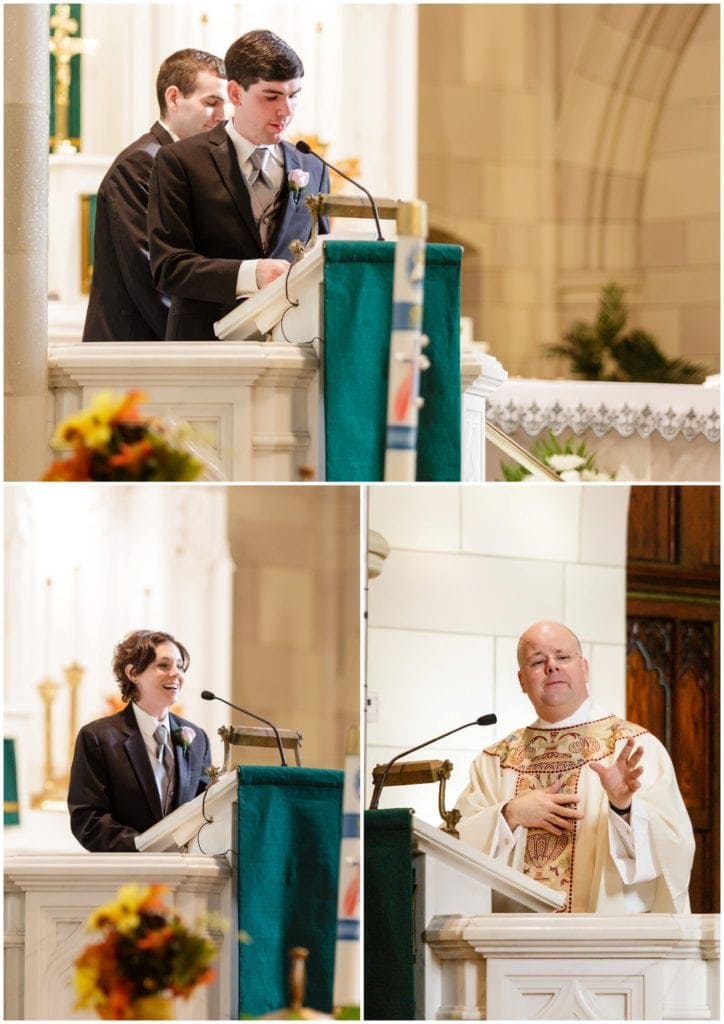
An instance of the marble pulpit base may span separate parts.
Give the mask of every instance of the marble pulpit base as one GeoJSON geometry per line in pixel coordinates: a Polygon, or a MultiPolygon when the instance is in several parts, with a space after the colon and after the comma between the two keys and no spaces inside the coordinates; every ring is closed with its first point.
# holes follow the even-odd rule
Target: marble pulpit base
{"type": "MultiPolygon", "coordinates": [[[[190,926],[209,913],[233,923],[231,867],[225,857],[174,853],[7,853],[4,860],[5,891],[4,896],[4,1020],[50,1020],[95,1019],[91,1012],[74,1010],[73,961],[89,943],[99,938],[83,929],[91,910],[113,899],[122,884],[159,882],[169,886],[168,901],[190,926]]],[[[224,932],[215,924],[210,934],[219,947],[216,979],[209,985],[198,987],[188,1000],[176,999],[175,1012],[177,1019],[207,1020],[230,1019],[235,983],[232,976],[232,953],[230,943],[236,941],[233,926],[224,932]]]]}
{"type": "Polygon", "coordinates": [[[643,914],[626,916],[608,915],[492,914],[475,916],[443,915],[432,918],[423,935],[429,951],[428,970],[437,973],[437,984],[427,989],[436,993],[435,1005],[425,1005],[425,1019],[488,1020],[719,1020],[719,948],[718,915],[643,914]]]}

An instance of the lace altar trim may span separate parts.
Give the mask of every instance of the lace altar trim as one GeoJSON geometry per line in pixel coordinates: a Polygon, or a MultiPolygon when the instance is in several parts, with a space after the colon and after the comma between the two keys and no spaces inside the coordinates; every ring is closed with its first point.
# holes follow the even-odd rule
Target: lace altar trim
{"type": "Polygon", "coordinates": [[[636,435],[645,439],[657,431],[665,441],[671,441],[680,435],[689,442],[701,435],[713,444],[720,440],[720,414],[714,410],[699,414],[692,408],[685,412],[678,412],[670,406],[666,409],[657,410],[647,404],[639,409],[626,403],[615,408],[602,403],[595,406],[586,406],[581,402],[574,408],[565,406],[557,401],[551,406],[541,406],[535,401],[529,404],[517,403],[511,400],[504,405],[488,399],[485,417],[510,435],[521,427],[529,436],[537,436],[549,428],[557,436],[569,427],[577,436],[591,430],[599,438],[614,429],[623,439],[636,435]]]}

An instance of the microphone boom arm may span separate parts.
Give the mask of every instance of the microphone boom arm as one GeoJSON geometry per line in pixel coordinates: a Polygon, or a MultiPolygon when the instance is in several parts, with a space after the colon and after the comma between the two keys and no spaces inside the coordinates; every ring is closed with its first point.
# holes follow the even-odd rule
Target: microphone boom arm
{"type": "Polygon", "coordinates": [[[376,202],[372,195],[367,188],[334,165],[330,163],[323,157],[317,153],[303,140],[299,140],[296,144],[296,148],[299,152],[316,157],[324,165],[361,190],[367,197],[371,206],[377,230],[377,240],[384,241],[376,202]]]}
{"type": "Polygon", "coordinates": [[[281,737],[277,728],[272,722],[255,713],[249,711],[239,706],[234,705],[230,702],[204,689],[201,694],[202,699],[209,700],[217,700],[225,704],[233,709],[241,712],[258,721],[260,721],[272,729],[276,740],[280,756],[281,766],[287,767],[288,765],[284,752],[281,737]]]}
{"type": "Polygon", "coordinates": [[[378,803],[390,769],[394,763],[405,756],[446,737],[473,725],[480,725],[495,724],[497,716],[491,714],[479,718],[471,722],[464,724],[406,750],[397,755],[388,762],[381,777],[376,781],[369,809],[374,810],[378,809],[378,803]]]}

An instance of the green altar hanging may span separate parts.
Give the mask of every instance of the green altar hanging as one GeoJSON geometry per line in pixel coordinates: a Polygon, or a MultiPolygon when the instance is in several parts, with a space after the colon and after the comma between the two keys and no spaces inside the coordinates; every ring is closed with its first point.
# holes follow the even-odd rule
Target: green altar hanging
{"type": "MultiPolygon", "coordinates": [[[[326,453],[326,480],[342,482],[376,481],[384,479],[388,365],[390,344],[394,242],[324,241],[324,393],[326,453]]],[[[423,320],[423,331],[430,340],[425,352],[431,367],[421,374],[420,393],[425,402],[419,413],[417,481],[460,481],[461,470],[460,280],[462,249],[455,245],[428,244],[426,248],[423,320]]]]}
{"type": "Polygon", "coordinates": [[[391,1020],[411,1020],[415,1018],[414,965],[415,961],[413,904],[412,831],[412,812],[408,807],[366,811],[364,818],[364,863],[365,869],[364,928],[364,1007],[366,1019],[391,1020]]]}
{"type": "Polygon", "coordinates": [[[20,824],[15,742],[13,738],[4,737],[4,770],[3,775],[4,797],[4,826],[20,824]]]}
{"type": "Polygon", "coordinates": [[[239,1017],[255,1018],[288,1005],[288,955],[291,948],[300,945],[309,949],[305,1005],[327,1013],[332,1011],[343,784],[343,771],[290,767],[239,766],[238,771],[238,926],[242,937],[239,943],[239,1017]]]}

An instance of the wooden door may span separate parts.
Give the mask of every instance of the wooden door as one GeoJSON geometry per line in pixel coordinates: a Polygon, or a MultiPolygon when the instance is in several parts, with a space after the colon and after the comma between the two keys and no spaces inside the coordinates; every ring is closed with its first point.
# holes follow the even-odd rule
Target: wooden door
{"type": "Polygon", "coordinates": [[[638,486],[631,487],[628,528],[627,598],[627,718],[647,728],[664,743],[672,757],[683,796],[693,824],[696,840],[696,854],[690,889],[692,912],[719,912],[719,669],[720,659],[719,602],[719,488],[707,486],[638,486]]]}

